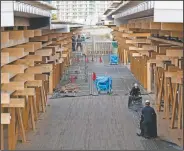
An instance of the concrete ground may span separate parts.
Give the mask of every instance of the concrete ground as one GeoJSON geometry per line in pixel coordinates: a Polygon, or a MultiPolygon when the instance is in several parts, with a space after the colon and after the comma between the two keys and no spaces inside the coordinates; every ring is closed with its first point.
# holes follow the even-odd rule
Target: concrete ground
{"type": "MultiPolygon", "coordinates": [[[[95,62],[88,65],[89,71],[95,71],[99,75],[107,73],[107,74],[112,76],[113,82],[113,93],[117,95],[111,95],[87,96],[64,98],[60,98],[50,99],[48,102],[47,112],[40,117],[41,121],[38,121],[36,131],[28,134],[28,138],[29,142],[24,144],[18,144],[17,150],[78,150],[146,150],[160,150],[164,149],[177,150],[170,145],[158,139],[145,139],[136,135],[139,127],[139,121],[141,106],[130,109],[127,108],[127,104],[128,96],[126,94],[132,86],[132,85],[136,80],[126,66],[116,65],[111,66],[107,64],[108,60],[104,58],[104,63],[95,62]]],[[[143,98],[144,100],[150,97],[144,94],[143,98]]],[[[145,93],[144,89],[140,90],[145,93]]]]}

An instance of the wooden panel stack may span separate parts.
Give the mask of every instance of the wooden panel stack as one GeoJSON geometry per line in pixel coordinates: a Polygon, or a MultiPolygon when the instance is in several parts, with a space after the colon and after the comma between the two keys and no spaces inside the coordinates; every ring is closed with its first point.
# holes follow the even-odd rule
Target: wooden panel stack
{"type": "Polygon", "coordinates": [[[182,128],[182,116],[181,112],[183,112],[183,97],[182,99],[183,93],[182,87],[183,85],[183,65],[183,43],[179,41],[173,41],[172,39],[183,39],[183,23],[171,23],[153,22],[153,18],[143,18],[139,19],[131,20],[126,24],[113,28],[114,31],[112,32],[114,39],[118,41],[119,47],[119,53],[120,59],[122,63],[127,64],[130,60],[130,68],[132,72],[142,85],[149,92],[155,92],[155,96],[156,106],[158,112],[162,112],[164,119],[167,119],[170,123],[169,127],[172,129],[177,125],[178,130],[182,128]]]}
{"type": "Polygon", "coordinates": [[[57,33],[52,32],[48,34],[43,35],[41,30],[26,30],[21,30],[5,31],[1,32],[1,44],[2,42],[1,51],[1,104],[1,149],[4,149],[4,144],[8,144],[8,150],[14,150],[16,147],[17,141],[20,140],[24,143],[26,142],[26,132],[30,130],[35,130],[36,121],[38,120],[39,113],[45,112],[46,108],[47,100],[47,94],[53,92],[53,88],[55,88],[61,77],[65,67],[69,66],[69,62],[71,50],[71,33],[67,34],[57,33]],[[8,136],[5,136],[4,133],[8,129],[8,136]],[[66,53],[66,57],[61,56],[66,53]],[[7,139],[3,139],[6,137],[7,139]]]}

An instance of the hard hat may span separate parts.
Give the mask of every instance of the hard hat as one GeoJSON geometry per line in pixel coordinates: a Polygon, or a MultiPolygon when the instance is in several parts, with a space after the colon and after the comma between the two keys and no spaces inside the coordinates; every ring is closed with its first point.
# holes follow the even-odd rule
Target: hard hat
{"type": "Polygon", "coordinates": [[[150,103],[150,101],[148,100],[146,100],[145,103],[150,103]]]}
{"type": "Polygon", "coordinates": [[[133,85],[136,87],[139,85],[136,83],[133,85]]]}

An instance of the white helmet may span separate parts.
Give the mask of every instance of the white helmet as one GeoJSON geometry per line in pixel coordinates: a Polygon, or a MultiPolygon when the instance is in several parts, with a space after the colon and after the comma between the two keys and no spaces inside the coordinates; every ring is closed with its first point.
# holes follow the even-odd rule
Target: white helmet
{"type": "Polygon", "coordinates": [[[147,100],[146,99],[145,104],[150,104],[150,102],[151,101],[147,100]]]}
{"type": "Polygon", "coordinates": [[[135,82],[134,87],[138,87],[138,84],[136,83],[135,82]]]}

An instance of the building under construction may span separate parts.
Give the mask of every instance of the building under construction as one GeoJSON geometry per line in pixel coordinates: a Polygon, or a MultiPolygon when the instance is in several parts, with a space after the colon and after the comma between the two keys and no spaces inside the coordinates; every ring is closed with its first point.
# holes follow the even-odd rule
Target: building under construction
{"type": "Polygon", "coordinates": [[[1,150],[66,150],[66,149],[77,150],[157,150],[161,149],[182,150],[183,146],[183,1],[112,1],[109,7],[104,13],[103,19],[96,24],[99,26],[88,26],[77,22],[57,20],[53,21],[51,11],[58,9],[51,2],[41,1],[1,1],[1,150]],[[150,100],[151,106],[155,109],[157,116],[157,131],[158,137],[154,139],[148,139],[135,135],[140,128],[141,111],[144,106],[145,100],[150,100]],[[143,102],[128,109],[128,95],[134,83],[138,83],[141,90],[143,102]],[[98,77],[103,76],[109,76],[112,80],[110,93],[100,92],[93,78],[94,74],[98,77]],[[118,63],[112,64],[111,56],[114,54],[118,55],[118,63]],[[84,39],[80,45],[73,38],[78,37],[80,34],[84,39]]]}

